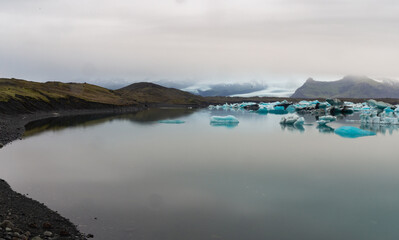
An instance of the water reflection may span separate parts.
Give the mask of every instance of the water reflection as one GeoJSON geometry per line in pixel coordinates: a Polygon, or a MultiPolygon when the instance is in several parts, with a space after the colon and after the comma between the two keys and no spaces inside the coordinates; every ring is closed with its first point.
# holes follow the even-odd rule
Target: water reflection
{"type": "Polygon", "coordinates": [[[221,123],[223,122],[210,122],[210,125],[214,127],[218,127],[233,128],[237,127],[239,123],[237,122],[238,123],[227,122],[221,123]]]}
{"type": "Polygon", "coordinates": [[[390,135],[392,135],[394,133],[399,131],[399,126],[397,125],[392,125],[374,124],[366,124],[362,123],[360,127],[361,129],[366,130],[372,131],[378,133],[384,134],[384,135],[388,133],[390,135]]]}
{"type": "Polygon", "coordinates": [[[46,131],[59,131],[68,128],[82,127],[84,128],[98,125],[116,120],[121,120],[130,121],[141,124],[152,124],[164,120],[169,120],[188,116],[192,114],[196,111],[195,109],[177,108],[172,109],[150,109],[136,113],[122,114],[93,114],[72,116],[54,117],[39,120],[28,123],[25,127],[24,139],[25,138],[31,137],[46,131]]]}
{"type": "Polygon", "coordinates": [[[334,131],[335,129],[327,125],[318,125],[317,128],[318,129],[320,133],[329,134],[334,133],[334,131]]]}
{"type": "MultiPolygon", "coordinates": [[[[240,120],[239,126],[230,131],[216,129],[208,124],[211,115],[224,115],[221,111],[184,111],[167,110],[170,114],[163,112],[150,112],[121,116],[98,116],[67,118],[59,123],[53,119],[42,128],[52,131],[8,146],[0,151],[0,164],[7,167],[0,168],[0,174],[19,192],[26,193],[69,218],[84,232],[95,234],[95,239],[196,240],[210,239],[251,240],[265,239],[348,240],[399,239],[399,230],[396,225],[399,220],[399,168],[395,159],[399,134],[389,137],[375,137],[354,139],[350,140],[321,133],[331,131],[348,122],[340,120],[322,128],[317,127],[314,116],[305,116],[306,132],[293,126],[279,126],[280,116],[270,114],[266,116],[244,112],[230,112],[240,120]],[[163,118],[183,119],[187,123],[176,126],[156,123],[163,118]],[[76,127],[66,131],[56,131],[68,125],[76,127]]],[[[30,132],[40,132],[40,124],[30,124],[30,132]]]]}
{"type": "Polygon", "coordinates": [[[305,129],[302,125],[288,124],[280,124],[282,130],[286,130],[292,132],[298,131],[299,132],[304,132],[305,130],[305,129]]]}

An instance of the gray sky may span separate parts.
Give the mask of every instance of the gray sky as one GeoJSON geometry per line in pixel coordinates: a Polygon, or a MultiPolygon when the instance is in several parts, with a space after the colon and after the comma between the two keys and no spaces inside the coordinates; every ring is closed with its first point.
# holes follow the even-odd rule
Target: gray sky
{"type": "Polygon", "coordinates": [[[222,0],[122,0],[115,1],[100,0],[0,0],[0,76],[21,78],[40,81],[54,80],[69,81],[110,82],[114,81],[127,82],[165,79],[203,81],[269,81],[279,79],[304,80],[309,76],[324,78],[353,74],[395,78],[399,76],[399,1],[393,0],[222,0]]]}

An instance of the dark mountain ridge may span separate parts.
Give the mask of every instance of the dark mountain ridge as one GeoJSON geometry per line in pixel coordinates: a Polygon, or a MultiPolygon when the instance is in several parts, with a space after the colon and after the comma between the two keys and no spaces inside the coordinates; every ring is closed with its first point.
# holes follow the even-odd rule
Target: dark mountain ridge
{"type": "Polygon", "coordinates": [[[365,76],[345,76],[343,79],[329,82],[316,81],[310,78],[299,88],[295,92],[291,97],[294,98],[399,98],[399,82],[386,80],[382,81],[377,81],[365,76]]]}
{"type": "Polygon", "coordinates": [[[29,113],[41,111],[68,110],[97,109],[129,107],[170,106],[174,106],[178,105],[185,106],[201,106],[205,105],[205,101],[202,97],[176,89],[163,87],[152,83],[135,83],[123,88],[116,90],[111,90],[91,84],[81,83],[73,83],[51,82],[40,83],[17,79],[0,78],[0,113],[8,114],[29,113]]]}

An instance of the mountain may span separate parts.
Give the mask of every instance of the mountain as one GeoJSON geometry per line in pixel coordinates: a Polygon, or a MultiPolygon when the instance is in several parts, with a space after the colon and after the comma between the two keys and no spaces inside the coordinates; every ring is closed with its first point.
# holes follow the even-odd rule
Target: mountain
{"type": "Polygon", "coordinates": [[[163,87],[152,83],[136,83],[117,90],[111,90],[91,84],[83,83],[74,83],[48,82],[42,83],[16,79],[0,78],[0,113],[6,113],[10,114],[35,112],[40,111],[68,110],[83,109],[89,109],[112,108],[116,106],[140,107],[146,105],[169,106],[167,105],[204,106],[204,99],[200,96],[176,89],[163,87]]]}
{"type": "Polygon", "coordinates": [[[203,105],[205,101],[201,96],[194,95],[194,94],[177,89],[164,87],[153,83],[145,82],[141,82],[139,83],[135,83],[123,88],[114,91],[119,94],[125,100],[137,102],[146,104],[171,105],[203,105]]]}
{"type": "Polygon", "coordinates": [[[392,80],[386,80],[379,81],[363,76],[345,76],[343,79],[329,82],[316,81],[310,78],[299,88],[295,92],[291,97],[294,98],[399,98],[399,82],[392,80]]]}

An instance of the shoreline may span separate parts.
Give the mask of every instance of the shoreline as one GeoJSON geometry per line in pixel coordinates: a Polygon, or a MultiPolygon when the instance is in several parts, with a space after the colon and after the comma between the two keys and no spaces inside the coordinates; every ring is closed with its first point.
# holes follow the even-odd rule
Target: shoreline
{"type": "MultiPolygon", "coordinates": [[[[28,197],[13,190],[11,186],[4,180],[0,178],[0,239],[33,239],[37,240],[57,237],[57,239],[77,239],[81,240],[93,237],[90,233],[86,235],[78,230],[77,226],[68,219],[62,216],[55,211],[50,209],[42,203],[28,197]]],[[[131,106],[129,107],[119,107],[103,109],[65,110],[46,112],[38,112],[30,114],[20,114],[10,115],[0,114],[0,149],[13,142],[23,137],[25,130],[25,125],[33,121],[54,117],[60,117],[99,114],[113,114],[134,113],[148,109],[148,107],[131,106]]]]}

